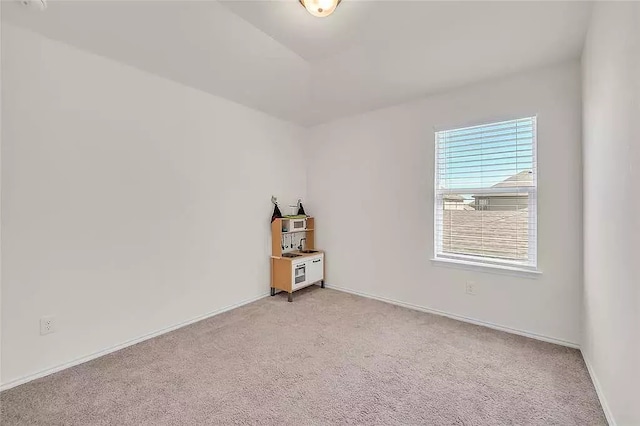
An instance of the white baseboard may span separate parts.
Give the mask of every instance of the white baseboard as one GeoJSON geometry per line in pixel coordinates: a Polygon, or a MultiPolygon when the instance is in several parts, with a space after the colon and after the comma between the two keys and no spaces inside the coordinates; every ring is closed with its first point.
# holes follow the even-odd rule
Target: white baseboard
{"type": "Polygon", "coordinates": [[[599,400],[605,416],[609,426],[616,426],[616,423],[614,419],[613,414],[610,409],[601,387],[600,383],[590,362],[584,351],[581,351],[583,358],[587,368],[588,372],[593,383],[599,400]]]}
{"type": "MultiPolygon", "coordinates": [[[[183,327],[253,302],[269,296],[270,294],[266,293],[191,319],[127,341],[59,365],[11,381],[0,385],[0,392],[89,361],[183,327]]],[[[326,287],[336,290],[396,305],[415,310],[434,314],[473,324],[482,326],[547,342],[578,349],[578,344],[560,339],[554,338],[470,318],[438,310],[391,299],[327,284],[326,287]]],[[[616,426],[616,424],[601,387],[589,360],[586,355],[582,353],[583,358],[604,412],[606,419],[610,426],[616,426]]]]}
{"type": "Polygon", "coordinates": [[[93,353],[53,367],[25,376],[15,379],[9,382],[0,384],[0,391],[6,390],[20,385],[49,375],[89,361],[130,346],[175,330],[194,323],[214,316],[250,303],[269,296],[269,292],[261,295],[239,302],[177,324],[161,329],[93,353]]]}
{"type": "Polygon", "coordinates": [[[340,287],[332,285],[326,284],[326,287],[340,291],[400,306],[414,310],[430,313],[469,323],[486,327],[497,330],[530,338],[576,349],[580,348],[580,344],[564,340],[504,326],[463,316],[439,310],[412,304],[371,294],[340,287]]]}

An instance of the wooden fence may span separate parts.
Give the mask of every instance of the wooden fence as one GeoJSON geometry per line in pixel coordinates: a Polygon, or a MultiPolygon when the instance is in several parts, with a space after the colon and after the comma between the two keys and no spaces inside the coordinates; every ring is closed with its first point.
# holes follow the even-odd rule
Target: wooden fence
{"type": "Polygon", "coordinates": [[[517,260],[524,260],[528,259],[529,219],[528,209],[523,209],[512,211],[443,210],[443,252],[448,253],[479,255],[517,260]]]}

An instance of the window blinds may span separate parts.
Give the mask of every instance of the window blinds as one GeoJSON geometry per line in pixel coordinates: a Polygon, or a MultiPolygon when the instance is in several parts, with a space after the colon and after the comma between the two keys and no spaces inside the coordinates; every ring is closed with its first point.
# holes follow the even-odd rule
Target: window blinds
{"type": "Polygon", "coordinates": [[[535,269],[537,228],[536,211],[537,189],[536,172],[536,116],[518,119],[436,132],[435,137],[436,152],[435,159],[435,258],[457,258],[484,263],[514,265],[535,269]]]}

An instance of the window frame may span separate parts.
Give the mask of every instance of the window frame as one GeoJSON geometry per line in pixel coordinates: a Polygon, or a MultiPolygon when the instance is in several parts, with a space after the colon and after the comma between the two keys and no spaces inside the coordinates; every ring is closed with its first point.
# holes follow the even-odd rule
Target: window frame
{"type": "MultiPolygon", "coordinates": [[[[438,128],[434,128],[434,215],[433,220],[434,234],[433,261],[438,261],[485,269],[501,269],[509,271],[539,274],[538,249],[538,169],[537,150],[538,128],[538,114],[491,120],[486,120],[472,124],[468,124],[438,128]],[[518,187],[518,192],[528,193],[528,258],[534,261],[524,262],[514,260],[454,253],[444,253],[441,249],[443,245],[443,236],[438,227],[438,214],[444,207],[444,196],[448,194],[460,194],[459,189],[444,190],[437,187],[439,182],[438,149],[438,132],[458,130],[470,127],[495,125],[502,122],[513,121],[523,119],[531,119],[533,123],[532,156],[532,179],[533,185],[529,187],[518,187]]],[[[503,192],[513,192],[513,188],[465,188],[464,191],[471,191],[475,194],[493,194],[503,192]]]]}

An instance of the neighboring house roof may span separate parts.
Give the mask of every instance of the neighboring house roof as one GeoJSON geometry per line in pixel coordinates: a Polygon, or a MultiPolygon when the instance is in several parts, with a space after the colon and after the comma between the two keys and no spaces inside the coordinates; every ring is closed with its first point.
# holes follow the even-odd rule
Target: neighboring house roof
{"type": "MultiPolygon", "coordinates": [[[[533,186],[533,175],[531,170],[524,170],[492,186],[492,188],[526,187],[530,187],[533,186]]],[[[514,193],[503,193],[487,194],[473,195],[472,198],[505,197],[525,197],[529,195],[525,193],[512,192],[514,193]]]]}
{"type": "Polygon", "coordinates": [[[521,193],[515,192],[511,192],[513,193],[501,193],[485,194],[473,195],[472,197],[477,199],[478,198],[486,198],[505,197],[525,197],[529,194],[520,192],[521,193]]]}
{"type": "Polygon", "coordinates": [[[506,179],[492,186],[492,187],[496,188],[515,187],[529,186],[533,186],[533,175],[531,170],[525,170],[506,179]]]}
{"type": "Polygon", "coordinates": [[[446,201],[462,202],[464,201],[464,197],[460,195],[454,194],[447,194],[443,196],[443,200],[446,201]]]}

